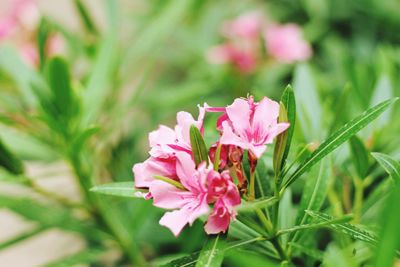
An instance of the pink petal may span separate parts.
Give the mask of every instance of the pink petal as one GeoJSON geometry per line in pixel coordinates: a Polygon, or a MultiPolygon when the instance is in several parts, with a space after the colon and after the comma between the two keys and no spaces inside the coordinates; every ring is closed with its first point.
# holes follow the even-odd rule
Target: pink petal
{"type": "Polygon", "coordinates": [[[165,182],[156,180],[151,183],[149,189],[153,197],[153,205],[157,207],[168,209],[173,209],[182,208],[186,203],[185,197],[192,194],[190,192],[181,190],[172,185],[165,182]]]}
{"type": "Polygon", "coordinates": [[[164,160],[151,157],[142,163],[138,163],[133,166],[133,171],[135,179],[135,186],[141,188],[146,188],[150,186],[150,183],[154,181],[154,175],[160,175],[165,176],[176,180],[176,173],[175,164],[176,164],[174,159],[170,160],[164,160]]]}
{"type": "Polygon", "coordinates": [[[159,220],[160,225],[164,226],[170,229],[174,235],[174,236],[178,236],[180,232],[181,232],[183,228],[188,222],[188,215],[186,210],[180,209],[182,210],[177,210],[169,212],[166,212],[163,217],[159,220]]]}
{"type": "Polygon", "coordinates": [[[251,112],[250,107],[247,101],[243,99],[239,98],[234,101],[231,105],[227,106],[226,111],[227,114],[229,118],[232,123],[235,133],[240,134],[242,138],[246,138],[246,133],[250,128],[250,120],[251,112]]]}
{"type": "Polygon", "coordinates": [[[207,222],[204,227],[205,230],[207,234],[217,234],[221,232],[226,232],[229,226],[231,215],[228,210],[224,205],[222,201],[220,201],[215,204],[213,212],[212,212],[208,218],[207,222]]]}
{"type": "Polygon", "coordinates": [[[176,167],[177,175],[179,178],[184,187],[191,191],[197,191],[197,185],[193,179],[193,175],[196,173],[195,164],[193,160],[189,154],[181,152],[180,152],[176,154],[177,158],[177,162],[176,167]]]}
{"type": "Polygon", "coordinates": [[[246,149],[249,147],[247,142],[241,138],[236,135],[231,127],[228,123],[227,121],[226,121],[222,123],[223,129],[222,135],[220,139],[220,143],[222,144],[229,145],[235,145],[240,147],[244,149],[246,149]]]}

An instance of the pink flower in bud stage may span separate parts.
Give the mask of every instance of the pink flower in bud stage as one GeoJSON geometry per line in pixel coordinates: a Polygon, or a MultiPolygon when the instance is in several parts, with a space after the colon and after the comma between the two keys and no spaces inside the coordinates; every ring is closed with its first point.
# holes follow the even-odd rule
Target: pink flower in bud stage
{"type": "Polygon", "coordinates": [[[309,59],[312,55],[312,50],[310,45],[306,42],[302,36],[301,30],[299,26],[295,24],[289,24],[277,25],[275,24],[269,25],[265,32],[264,38],[266,47],[269,54],[276,59],[284,63],[291,63],[297,61],[301,61],[309,59]]]}
{"type": "Polygon", "coordinates": [[[153,197],[153,204],[158,207],[168,209],[173,209],[173,211],[166,212],[160,221],[160,224],[169,228],[176,237],[186,224],[192,224],[198,217],[208,214],[210,210],[209,204],[217,203],[210,217],[210,223],[207,223],[205,229],[208,234],[223,232],[227,230],[230,220],[236,217],[232,207],[240,204],[240,195],[235,185],[227,172],[219,173],[210,168],[206,167],[205,163],[199,165],[196,170],[193,160],[189,154],[182,152],[178,152],[176,169],[178,178],[184,189],[180,189],[163,181],[154,180],[150,185],[149,190],[153,197]],[[225,211],[226,215],[220,217],[222,208],[225,211]]]}

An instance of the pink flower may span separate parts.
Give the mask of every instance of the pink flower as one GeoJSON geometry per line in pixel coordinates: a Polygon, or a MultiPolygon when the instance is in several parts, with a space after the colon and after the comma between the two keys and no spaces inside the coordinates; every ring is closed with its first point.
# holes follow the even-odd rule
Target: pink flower
{"type": "Polygon", "coordinates": [[[176,168],[178,179],[184,188],[184,190],[176,187],[163,181],[153,181],[150,185],[149,190],[153,197],[153,204],[158,207],[168,209],[173,209],[173,211],[166,212],[160,221],[161,225],[165,226],[171,230],[176,237],[181,231],[186,224],[192,224],[198,217],[208,214],[210,210],[209,204],[216,202],[218,203],[210,217],[212,227],[207,227],[206,232],[210,234],[212,233],[223,232],[227,230],[230,220],[234,218],[236,214],[233,210],[233,207],[240,204],[240,196],[237,189],[232,180],[227,172],[219,173],[209,168],[204,164],[200,164],[197,170],[190,155],[183,152],[178,152],[176,168]],[[221,209],[226,210],[226,214],[229,216],[228,221],[226,216],[219,216],[221,209]]]}
{"type": "Polygon", "coordinates": [[[279,61],[286,63],[291,63],[297,61],[301,61],[306,60],[311,57],[312,53],[311,46],[306,42],[302,36],[301,30],[298,25],[294,24],[287,24],[281,25],[273,24],[268,26],[264,34],[267,51],[270,55],[279,61]]]}
{"type": "Polygon", "coordinates": [[[222,27],[221,31],[224,36],[230,38],[249,38],[256,39],[260,37],[260,33],[263,27],[264,23],[264,18],[262,14],[256,11],[252,11],[241,15],[234,20],[225,22],[222,27]]]}
{"type": "MultiPolygon", "coordinates": [[[[161,175],[172,179],[177,180],[176,169],[176,153],[181,152],[191,153],[190,136],[190,125],[196,125],[202,132],[203,122],[205,112],[205,108],[199,108],[199,115],[197,120],[194,119],[192,115],[186,112],[179,112],[177,115],[177,124],[174,129],[168,127],[161,124],[158,129],[149,134],[150,156],[145,162],[136,164],[133,167],[133,171],[135,179],[135,186],[139,188],[148,188],[153,181],[155,175],[161,175]]],[[[152,194],[149,194],[145,197],[150,198],[152,194]]]]}
{"type": "Polygon", "coordinates": [[[226,119],[222,121],[222,135],[220,141],[221,144],[234,145],[250,151],[259,159],[266,149],[266,144],[271,144],[274,138],[289,127],[289,123],[278,123],[277,120],[280,108],[278,103],[265,97],[258,103],[254,102],[253,96],[246,99],[237,99],[230,105],[226,107],[226,116],[223,115],[226,119]]]}

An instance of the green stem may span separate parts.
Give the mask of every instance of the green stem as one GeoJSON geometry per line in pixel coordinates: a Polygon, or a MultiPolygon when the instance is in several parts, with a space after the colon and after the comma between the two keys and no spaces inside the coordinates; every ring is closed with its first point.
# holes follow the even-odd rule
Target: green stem
{"type": "Polygon", "coordinates": [[[360,221],[362,211],[363,197],[364,186],[363,185],[363,180],[358,177],[355,177],[354,183],[355,187],[354,205],[353,209],[354,217],[354,222],[357,223],[360,221]]]}
{"type": "Polygon", "coordinates": [[[251,201],[255,200],[255,171],[251,171],[250,173],[250,177],[249,192],[249,201],[251,201]]]}

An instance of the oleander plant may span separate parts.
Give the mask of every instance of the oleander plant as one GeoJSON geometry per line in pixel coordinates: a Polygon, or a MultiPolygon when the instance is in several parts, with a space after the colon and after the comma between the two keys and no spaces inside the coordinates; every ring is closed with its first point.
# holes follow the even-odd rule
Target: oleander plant
{"type": "Polygon", "coordinates": [[[345,0],[198,1],[155,1],[73,0],[56,7],[51,0],[5,0],[0,2],[0,266],[17,266],[15,259],[28,258],[24,266],[187,266],[205,267],[280,266],[365,266],[400,267],[400,214],[397,209],[400,202],[400,66],[399,3],[395,0],[345,0]],[[47,253],[52,260],[36,261],[41,249],[30,247],[29,256],[21,246],[53,230],[73,235],[76,240],[64,245],[65,253],[58,255],[50,246],[47,253]],[[13,223],[6,223],[11,213],[30,226],[20,231],[13,223]]]}

